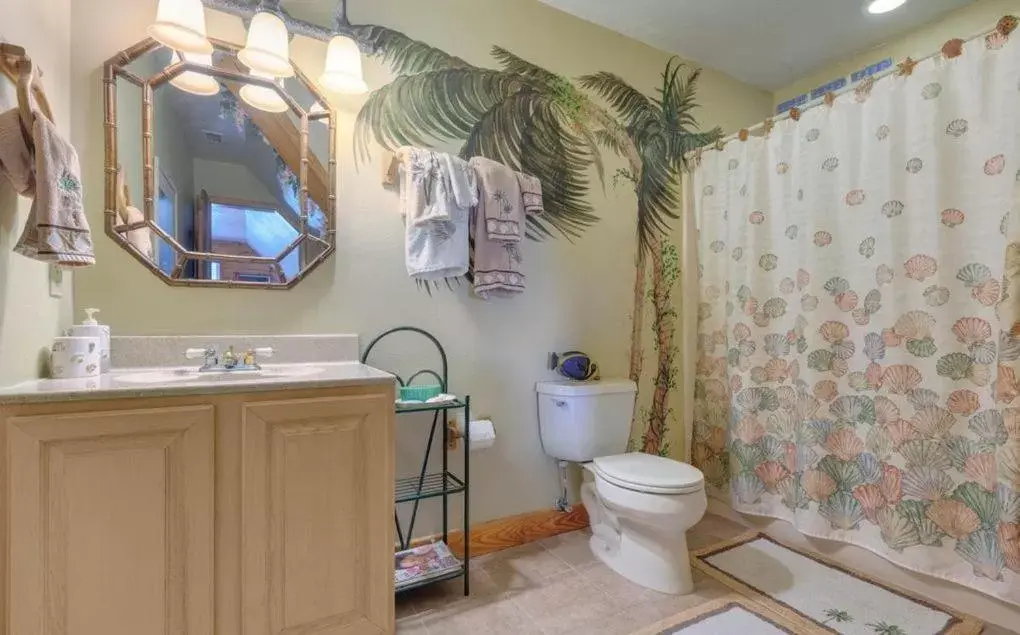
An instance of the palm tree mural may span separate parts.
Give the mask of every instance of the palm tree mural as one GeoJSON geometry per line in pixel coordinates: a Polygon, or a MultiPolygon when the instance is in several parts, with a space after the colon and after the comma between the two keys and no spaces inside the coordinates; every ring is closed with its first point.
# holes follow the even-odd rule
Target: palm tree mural
{"type": "Polygon", "coordinates": [[[370,140],[390,149],[405,145],[458,144],[460,157],[484,156],[541,179],[546,214],[528,216],[527,235],[537,240],[560,236],[572,240],[598,220],[588,201],[590,168],[594,168],[602,184],[606,180],[601,154],[606,149],[625,158],[629,167],[621,175],[632,184],[637,198],[638,249],[635,270],[629,376],[635,383],[641,380],[643,360],[641,337],[644,327],[644,306],[649,299],[653,307],[657,359],[652,406],[643,413],[642,450],[658,454],[667,450],[664,438],[671,412],[667,399],[676,379],[673,312],[670,291],[677,278],[676,250],[663,241],[669,222],[676,218],[681,198],[679,180],[686,152],[720,138],[719,129],[699,134],[693,114],[698,73],[671,59],[663,74],[663,83],[656,97],[647,97],[614,74],[604,72],[581,77],[578,85],[497,46],[491,50],[499,69],[482,68],[396,31],[377,26],[353,27],[359,41],[388,65],[397,77],[371,95],[357,117],[354,142],[357,158],[367,160],[370,140]],[[652,276],[651,290],[646,290],[649,262],[652,276]],[[592,97],[605,100],[611,109],[602,108],[592,97]]]}

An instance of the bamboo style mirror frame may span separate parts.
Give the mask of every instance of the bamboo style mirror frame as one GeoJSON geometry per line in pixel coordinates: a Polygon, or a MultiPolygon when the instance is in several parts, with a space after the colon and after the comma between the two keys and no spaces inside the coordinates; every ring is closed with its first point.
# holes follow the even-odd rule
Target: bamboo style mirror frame
{"type": "Polygon", "coordinates": [[[239,46],[215,39],[211,66],[185,59],[149,38],[117,54],[104,64],[105,144],[105,231],[110,237],[168,285],[180,286],[290,289],[335,252],[336,164],[336,115],[314,83],[295,67],[295,77],[275,81],[252,76],[236,56],[239,46]],[[131,201],[140,192],[141,206],[131,201]]]}

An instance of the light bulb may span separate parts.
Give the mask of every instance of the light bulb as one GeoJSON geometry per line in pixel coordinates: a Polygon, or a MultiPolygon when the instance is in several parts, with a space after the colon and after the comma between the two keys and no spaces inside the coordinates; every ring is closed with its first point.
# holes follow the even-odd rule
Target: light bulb
{"type": "Polygon", "coordinates": [[[249,27],[245,48],[238,53],[238,58],[251,70],[273,77],[290,77],[295,74],[289,59],[289,38],[285,23],[279,16],[268,12],[260,12],[254,16],[249,27]]]}
{"type": "Polygon", "coordinates": [[[905,4],[907,0],[872,0],[867,6],[868,13],[873,14],[881,14],[890,12],[905,4]]]}
{"type": "Polygon", "coordinates": [[[329,90],[336,92],[350,94],[361,94],[368,91],[368,87],[364,79],[360,51],[356,42],[350,38],[342,35],[337,35],[332,38],[328,46],[324,71],[320,78],[320,83],[329,90]]]}
{"type": "Polygon", "coordinates": [[[157,10],[156,21],[147,28],[148,34],[162,44],[172,49],[190,53],[212,53],[213,47],[206,36],[205,14],[201,0],[159,0],[157,10]]]}
{"type": "MultiPolygon", "coordinates": [[[[262,86],[251,84],[247,84],[242,86],[239,92],[240,96],[245,102],[253,107],[266,112],[275,113],[281,113],[287,111],[289,107],[280,95],[274,89],[262,86]]],[[[263,79],[276,80],[271,76],[253,70],[250,75],[263,79]]]]}
{"type": "MultiPolygon", "coordinates": [[[[218,94],[221,90],[218,81],[212,77],[204,74],[192,71],[186,71],[170,80],[170,84],[183,91],[200,96],[209,96],[218,94]]],[[[184,61],[212,66],[212,54],[205,54],[183,53],[184,61]]],[[[170,65],[177,64],[180,60],[177,52],[172,52],[170,65]]]]}

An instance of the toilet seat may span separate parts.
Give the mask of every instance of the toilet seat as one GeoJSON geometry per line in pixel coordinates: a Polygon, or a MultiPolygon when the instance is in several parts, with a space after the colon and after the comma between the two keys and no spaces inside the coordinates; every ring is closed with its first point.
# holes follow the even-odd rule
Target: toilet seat
{"type": "Polygon", "coordinates": [[[702,472],[691,465],[663,457],[637,452],[594,458],[592,472],[599,478],[619,487],[638,492],[668,495],[680,495],[697,493],[704,489],[704,477],[702,472]]]}

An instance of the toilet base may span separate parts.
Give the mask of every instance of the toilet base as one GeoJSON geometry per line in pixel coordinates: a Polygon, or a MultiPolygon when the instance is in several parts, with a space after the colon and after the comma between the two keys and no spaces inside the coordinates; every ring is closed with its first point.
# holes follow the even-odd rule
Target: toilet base
{"type": "Polygon", "coordinates": [[[685,533],[681,532],[679,536],[657,536],[652,540],[631,530],[624,530],[619,533],[619,538],[613,545],[601,538],[596,531],[589,541],[591,550],[598,559],[620,575],[639,585],[662,593],[674,595],[685,595],[693,592],[694,586],[685,533]]]}

